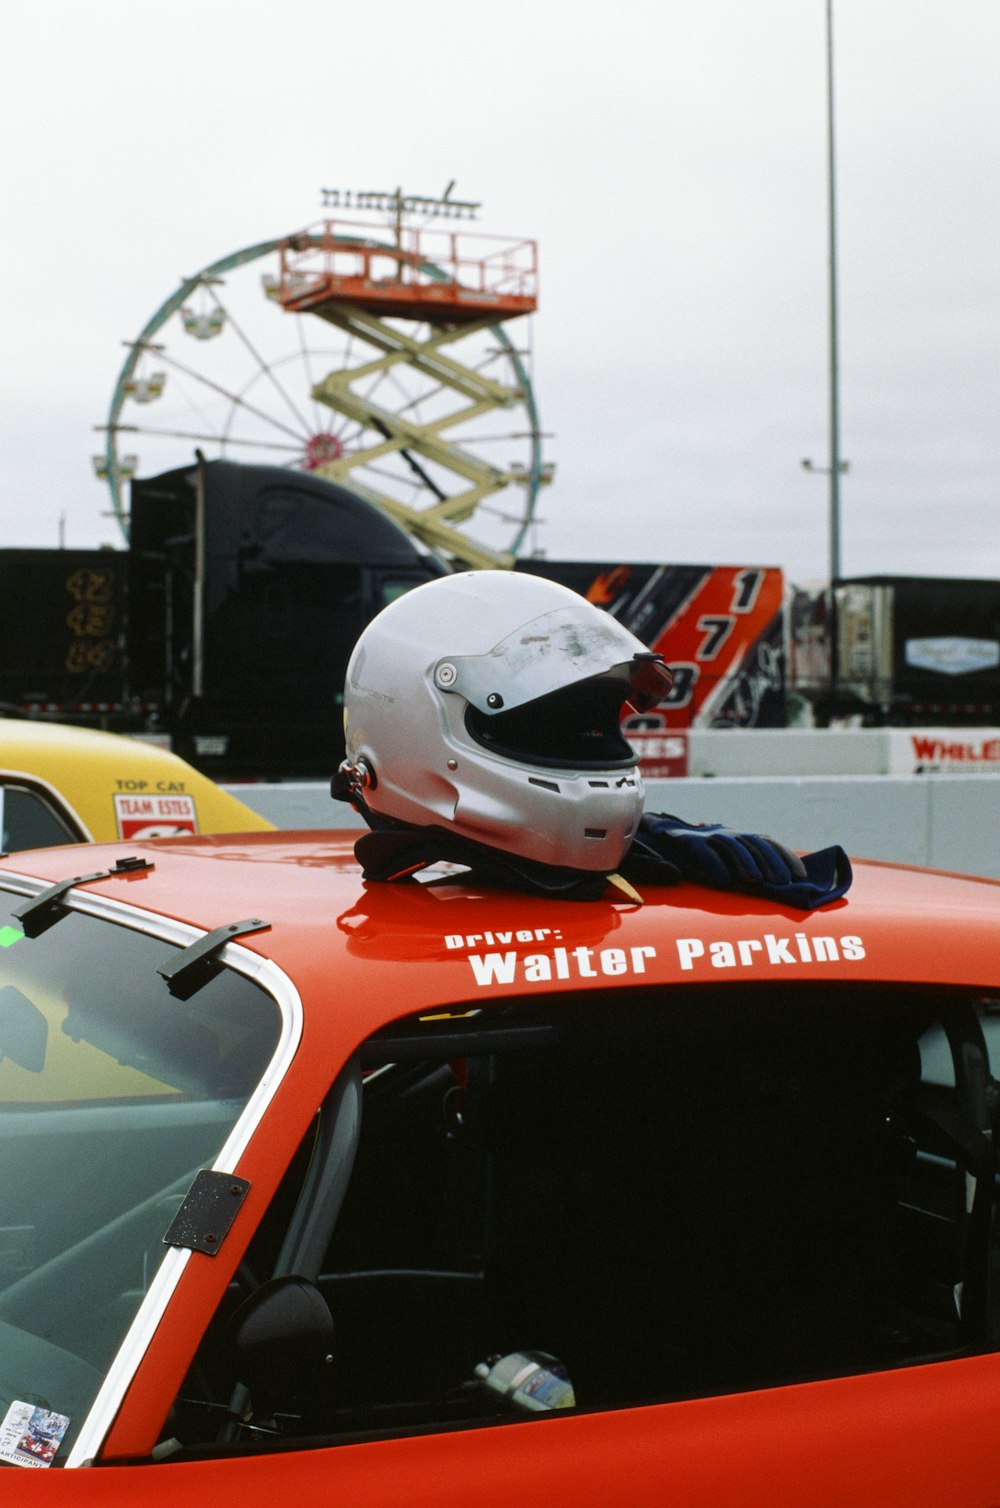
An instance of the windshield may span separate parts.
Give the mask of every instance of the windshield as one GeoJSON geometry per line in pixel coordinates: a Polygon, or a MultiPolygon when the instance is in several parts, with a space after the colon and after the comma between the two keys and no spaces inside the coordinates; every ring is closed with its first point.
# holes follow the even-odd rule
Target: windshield
{"type": "Polygon", "coordinates": [[[198,1170],[212,1166],[279,1043],[280,1017],[276,1002],[252,981],[221,968],[185,1001],[172,996],[156,967],[178,956],[175,946],[108,921],[68,911],[35,938],[27,938],[11,913],[22,898],[0,894],[0,1461],[43,1464],[63,1460],[167,1251],[162,1238],[198,1170]]]}

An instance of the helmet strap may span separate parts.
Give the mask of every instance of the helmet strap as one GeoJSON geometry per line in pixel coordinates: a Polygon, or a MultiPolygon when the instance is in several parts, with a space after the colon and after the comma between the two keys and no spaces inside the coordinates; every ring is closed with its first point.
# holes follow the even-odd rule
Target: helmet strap
{"type": "Polygon", "coordinates": [[[390,882],[408,879],[421,869],[443,862],[461,865],[469,869],[474,880],[499,888],[512,889],[567,899],[597,899],[604,893],[608,876],[603,872],[590,872],[550,866],[480,844],[439,827],[414,827],[399,824],[364,834],[355,843],[355,853],[362,866],[364,879],[390,882]]]}

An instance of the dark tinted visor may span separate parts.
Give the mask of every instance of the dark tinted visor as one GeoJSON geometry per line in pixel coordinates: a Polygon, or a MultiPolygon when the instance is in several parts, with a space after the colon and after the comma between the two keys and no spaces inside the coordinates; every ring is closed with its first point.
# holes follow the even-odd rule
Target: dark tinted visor
{"type": "Polygon", "coordinates": [[[638,756],[621,732],[620,719],[626,695],[631,702],[629,687],[619,678],[596,677],[570,685],[514,708],[490,715],[470,706],[466,714],[466,727],[476,742],[498,754],[530,764],[549,767],[609,769],[634,767],[638,756]]]}

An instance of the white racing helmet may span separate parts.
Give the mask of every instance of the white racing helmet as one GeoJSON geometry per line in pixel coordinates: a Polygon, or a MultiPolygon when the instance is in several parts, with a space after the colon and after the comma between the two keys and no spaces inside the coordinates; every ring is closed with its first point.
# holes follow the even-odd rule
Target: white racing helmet
{"type": "Polygon", "coordinates": [[[420,827],[439,826],[465,839],[545,864],[587,871],[612,872],[627,851],[643,809],[643,787],[635,752],[619,730],[623,702],[641,711],[656,705],[668,691],[672,675],[663,662],[612,617],[569,589],[536,576],[502,571],[473,571],[436,579],[408,592],[384,609],[363,631],[348,665],[344,699],[346,756],[341,772],[376,826],[382,818],[420,827]]]}

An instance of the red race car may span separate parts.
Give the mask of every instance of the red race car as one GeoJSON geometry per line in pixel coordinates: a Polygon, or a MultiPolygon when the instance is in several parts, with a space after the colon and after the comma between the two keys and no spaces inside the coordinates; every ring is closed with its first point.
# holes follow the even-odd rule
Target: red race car
{"type": "Polygon", "coordinates": [[[859,863],[849,898],[809,915],[689,884],[584,903],[478,888],[452,867],[394,884],[362,882],[349,835],[256,833],[29,852],[0,863],[0,1186],[0,1446],[5,1504],[329,1501],[353,1505],[654,1505],[960,1508],[1000,1503],[1000,1281],[992,1055],[1000,1045],[1000,888],[993,882],[859,863]]]}

